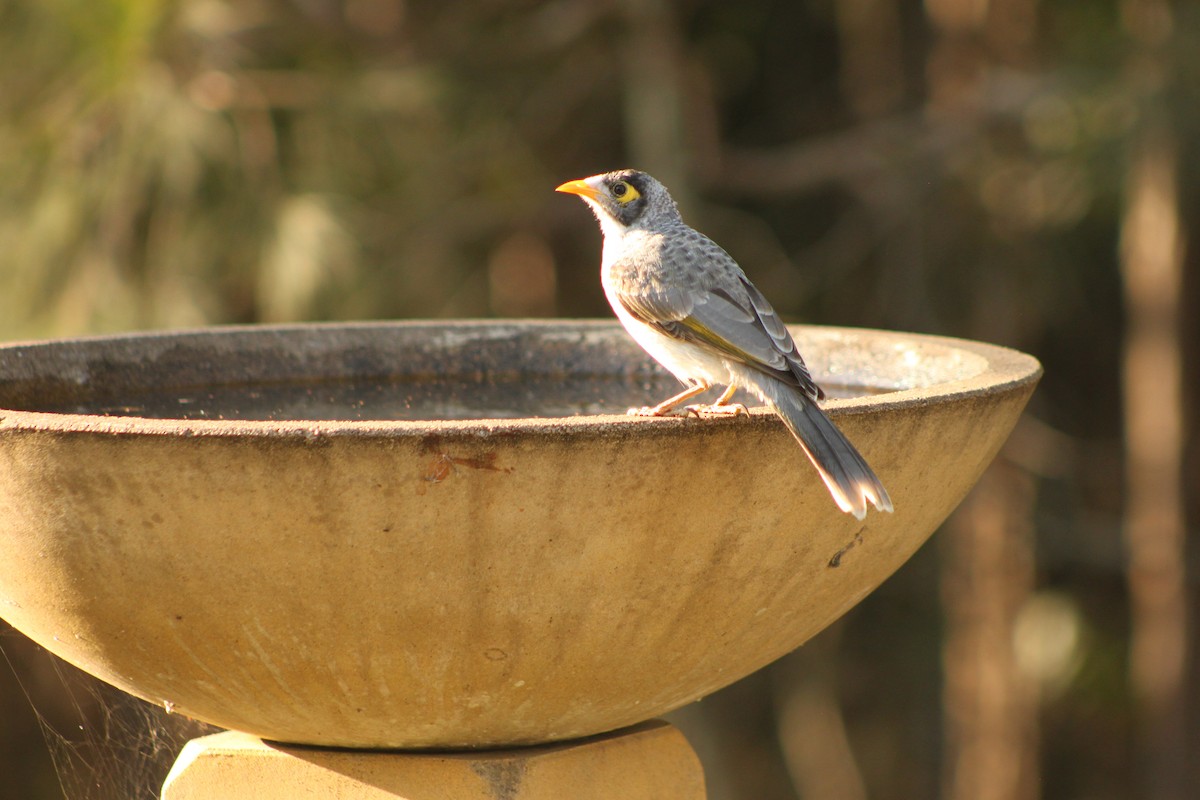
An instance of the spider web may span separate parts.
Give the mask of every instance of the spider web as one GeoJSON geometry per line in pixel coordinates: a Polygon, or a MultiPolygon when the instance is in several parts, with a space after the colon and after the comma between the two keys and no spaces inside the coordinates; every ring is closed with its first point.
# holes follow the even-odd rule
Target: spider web
{"type": "MultiPolygon", "coordinates": [[[[156,800],[172,763],[188,740],[220,730],[143,701],[104,683],[38,647],[0,622],[0,652],[41,733],[63,800],[156,800]]],[[[19,780],[16,784],[0,781],[0,796],[28,797],[19,780]]],[[[35,797],[51,798],[52,794],[40,794],[35,797]]]]}

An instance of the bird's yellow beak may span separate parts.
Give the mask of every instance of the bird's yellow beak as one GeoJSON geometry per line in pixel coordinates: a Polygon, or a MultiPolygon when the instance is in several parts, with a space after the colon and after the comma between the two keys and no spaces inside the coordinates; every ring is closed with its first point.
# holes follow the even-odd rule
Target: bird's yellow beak
{"type": "Polygon", "coordinates": [[[600,192],[585,180],[581,179],[566,182],[556,188],[554,191],[574,194],[595,200],[599,198],[600,192]]]}

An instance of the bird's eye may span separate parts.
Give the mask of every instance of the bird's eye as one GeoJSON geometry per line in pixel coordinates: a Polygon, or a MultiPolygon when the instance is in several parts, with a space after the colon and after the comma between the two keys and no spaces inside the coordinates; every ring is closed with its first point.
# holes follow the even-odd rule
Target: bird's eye
{"type": "Polygon", "coordinates": [[[632,185],[625,181],[616,181],[610,188],[610,192],[615,199],[622,205],[626,205],[640,197],[640,193],[632,185]]]}

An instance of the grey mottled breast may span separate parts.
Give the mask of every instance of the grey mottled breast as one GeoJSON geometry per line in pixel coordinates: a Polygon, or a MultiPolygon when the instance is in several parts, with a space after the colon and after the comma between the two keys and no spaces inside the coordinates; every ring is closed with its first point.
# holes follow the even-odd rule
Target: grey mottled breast
{"type": "Polygon", "coordinates": [[[681,319],[692,312],[696,299],[717,288],[723,287],[737,291],[746,279],[739,266],[726,251],[706,236],[683,224],[661,231],[631,231],[624,238],[621,248],[608,268],[608,282],[623,296],[640,299],[658,317],[664,319],[681,319]]]}

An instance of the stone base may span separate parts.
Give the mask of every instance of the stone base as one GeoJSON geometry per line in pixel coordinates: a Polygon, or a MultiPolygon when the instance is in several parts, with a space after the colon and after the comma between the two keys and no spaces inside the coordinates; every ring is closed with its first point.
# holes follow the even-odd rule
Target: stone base
{"type": "Polygon", "coordinates": [[[423,753],[418,752],[341,750],[267,743],[249,734],[226,732],[192,740],[186,745],[164,783],[162,800],[294,800],[301,797],[359,800],[607,800],[705,800],[704,778],[699,760],[681,733],[664,721],[653,721],[612,733],[566,743],[492,751],[423,753]]]}

